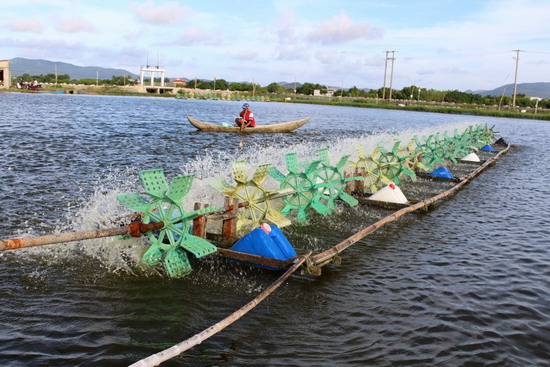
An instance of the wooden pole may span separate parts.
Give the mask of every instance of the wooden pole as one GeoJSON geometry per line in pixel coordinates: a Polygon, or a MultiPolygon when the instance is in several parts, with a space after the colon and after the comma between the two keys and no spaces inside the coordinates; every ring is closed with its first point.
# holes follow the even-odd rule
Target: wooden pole
{"type": "MultiPolygon", "coordinates": [[[[198,237],[205,238],[206,236],[206,227],[207,217],[204,215],[200,215],[193,220],[193,235],[198,237]]],[[[198,210],[202,208],[200,203],[195,203],[194,206],[194,210],[198,210]]],[[[208,204],[205,204],[205,208],[209,206],[208,204]]]]}
{"type": "MultiPolygon", "coordinates": [[[[51,235],[32,237],[5,239],[0,239],[0,251],[16,249],[24,247],[30,247],[67,242],[131,234],[136,237],[141,233],[162,228],[165,224],[162,222],[157,222],[146,224],[137,221],[127,226],[96,230],[51,235]]],[[[234,219],[239,208],[250,206],[248,202],[239,203],[237,198],[231,205],[229,198],[226,198],[226,209],[222,210],[213,209],[209,214],[222,214],[223,225],[228,236],[234,238],[236,234],[236,220],[234,219]]],[[[196,223],[202,223],[197,227],[201,228],[201,233],[205,232],[207,219],[205,213],[194,220],[194,228],[196,223]]],[[[270,197],[270,199],[275,199],[294,194],[297,191],[287,191],[270,197]]],[[[205,239],[205,235],[196,234],[194,229],[193,234],[205,239]]],[[[209,219],[215,220],[219,218],[214,217],[209,219]]],[[[196,206],[195,210],[201,207],[196,206]]],[[[204,207],[209,207],[206,203],[204,207]]]]}
{"type": "Polygon", "coordinates": [[[128,226],[114,228],[79,232],[49,235],[36,237],[19,238],[0,240],[0,251],[16,249],[26,247],[31,247],[66,242],[71,242],[75,241],[99,238],[110,237],[120,235],[125,235],[129,233],[128,226]]]}
{"type": "Polygon", "coordinates": [[[291,276],[294,272],[298,270],[311,254],[310,252],[301,258],[279,278],[272,284],[247,304],[224,319],[210,327],[188,339],[182,342],[160,352],[152,355],[133,364],[129,367],[146,367],[157,366],[161,363],[170,359],[184,352],[201,343],[212,336],[218,333],[239,319],[255,307],[267,297],[271,294],[291,276]]]}
{"type": "Polygon", "coordinates": [[[236,217],[239,207],[239,203],[237,198],[234,199],[231,206],[231,201],[230,197],[225,197],[225,205],[227,209],[226,213],[229,214],[229,218],[222,221],[222,237],[226,240],[231,239],[236,237],[236,217]]]}
{"type": "Polygon", "coordinates": [[[16,249],[26,247],[31,247],[52,244],[69,242],[92,239],[117,236],[120,235],[131,235],[137,237],[146,232],[159,229],[164,226],[164,222],[156,222],[147,224],[137,221],[136,221],[126,226],[107,229],[94,230],[50,235],[34,237],[17,238],[0,240],[0,251],[16,249]]]}
{"type": "Polygon", "coordinates": [[[311,257],[311,263],[317,266],[321,266],[329,262],[332,258],[369,234],[404,215],[432,204],[436,201],[448,196],[454,193],[496,160],[501,155],[507,152],[511,146],[509,145],[505,149],[499,152],[496,156],[489,159],[474,171],[460,179],[461,181],[456,185],[450,189],[440,194],[397,211],[367,227],[348,238],[331,248],[321,253],[315,255],[311,257]]]}

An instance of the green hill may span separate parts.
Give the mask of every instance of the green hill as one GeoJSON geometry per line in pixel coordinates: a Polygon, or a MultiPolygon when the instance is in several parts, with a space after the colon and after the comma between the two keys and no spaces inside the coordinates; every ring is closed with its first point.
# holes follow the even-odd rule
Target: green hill
{"type": "Polygon", "coordinates": [[[95,79],[98,75],[100,79],[110,79],[114,76],[128,76],[132,78],[136,78],[140,76],[123,69],[106,68],[95,66],[86,66],[84,67],[62,62],[56,62],[38,59],[15,58],[10,60],[10,69],[12,76],[19,76],[23,74],[40,75],[54,74],[57,66],[57,71],[58,75],[67,74],[73,79],[95,79]]]}
{"type": "MultiPolygon", "coordinates": [[[[530,97],[550,98],[550,82],[539,82],[535,83],[521,83],[517,84],[517,94],[523,94],[530,97]]],[[[504,95],[512,96],[514,91],[514,84],[508,84],[503,86],[496,88],[492,90],[470,91],[466,92],[477,94],[484,96],[501,96],[504,90],[504,95]]]]}

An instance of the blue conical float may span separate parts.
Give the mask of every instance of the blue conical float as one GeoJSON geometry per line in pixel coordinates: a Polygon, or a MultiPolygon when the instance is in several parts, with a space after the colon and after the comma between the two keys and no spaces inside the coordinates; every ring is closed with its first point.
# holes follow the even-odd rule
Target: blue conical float
{"type": "Polygon", "coordinates": [[[429,174],[429,176],[434,177],[450,178],[454,178],[454,177],[448,168],[444,167],[440,167],[438,168],[429,174]]]}
{"type": "Polygon", "coordinates": [[[233,245],[232,250],[259,256],[280,260],[287,260],[298,255],[297,254],[294,249],[282,232],[280,231],[278,227],[265,223],[255,229],[243,237],[233,245]]]}
{"type": "Polygon", "coordinates": [[[490,151],[492,152],[496,150],[490,145],[488,144],[486,145],[481,148],[481,150],[486,151],[490,151]]]}

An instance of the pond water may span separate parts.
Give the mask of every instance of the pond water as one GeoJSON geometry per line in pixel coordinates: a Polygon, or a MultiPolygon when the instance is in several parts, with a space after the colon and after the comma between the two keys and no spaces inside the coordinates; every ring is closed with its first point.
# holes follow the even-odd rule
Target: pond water
{"type": "MultiPolygon", "coordinates": [[[[550,188],[546,155],[550,134],[550,123],[542,121],[279,103],[251,103],[258,123],[290,121],[311,115],[310,123],[291,134],[222,134],[197,132],[185,120],[186,114],[208,122],[230,122],[240,113],[240,102],[198,101],[156,98],[0,93],[0,238],[46,234],[110,227],[113,219],[130,213],[115,200],[116,195],[140,191],[139,171],[163,167],[168,178],[183,174],[197,175],[184,205],[191,207],[195,201],[219,203],[221,196],[208,185],[215,180],[230,178],[232,161],[246,159],[251,175],[257,165],[270,163],[286,173],[285,153],[296,152],[302,161],[314,160],[320,148],[328,148],[333,163],[347,153],[356,161],[358,144],[370,152],[378,142],[390,148],[396,139],[405,142],[414,136],[487,123],[516,147],[459,192],[426,214],[410,214],[360,241],[342,254],[343,264],[324,267],[321,277],[295,277],[234,325],[163,366],[226,366],[445,365],[541,366],[550,364],[550,188]]],[[[171,346],[207,328],[248,302],[281,274],[212,260],[194,263],[194,273],[183,279],[170,279],[161,271],[144,271],[138,264],[147,240],[104,239],[0,252],[0,299],[4,300],[0,323],[0,365],[7,366],[47,365],[124,366],[171,346]]],[[[314,217],[308,226],[284,228],[296,248],[323,249],[334,245],[379,218],[381,213],[360,205],[352,208],[341,205],[331,217],[314,217]]]]}

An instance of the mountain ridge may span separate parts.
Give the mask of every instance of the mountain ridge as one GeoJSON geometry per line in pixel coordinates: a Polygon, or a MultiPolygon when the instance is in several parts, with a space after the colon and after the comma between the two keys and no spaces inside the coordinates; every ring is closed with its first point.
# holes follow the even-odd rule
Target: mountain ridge
{"type": "MultiPolygon", "coordinates": [[[[550,98],[550,82],[537,82],[533,83],[517,83],[517,94],[523,94],[530,97],[550,98]]],[[[504,91],[504,95],[509,96],[513,95],[514,88],[514,84],[507,84],[491,90],[484,90],[472,91],[468,90],[465,92],[475,94],[479,94],[483,96],[501,96],[504,91]]]]}
{"type": "Polygon", "coordinates": [[[110,79],[114,76],[128,76],[132,78],[136,78],[140,76],[123,69],[107,68],[96,66],[79,66],[69,63],[52,61],[41,59],[30,59],[18,57],[10,60],[10,70],[12,76],[20,76],[24,74],[37,75],[55,74],[56,67],[58,75],[68,74],[71,79],[94,79],[99,76],[100,79],[110,79]]]}

